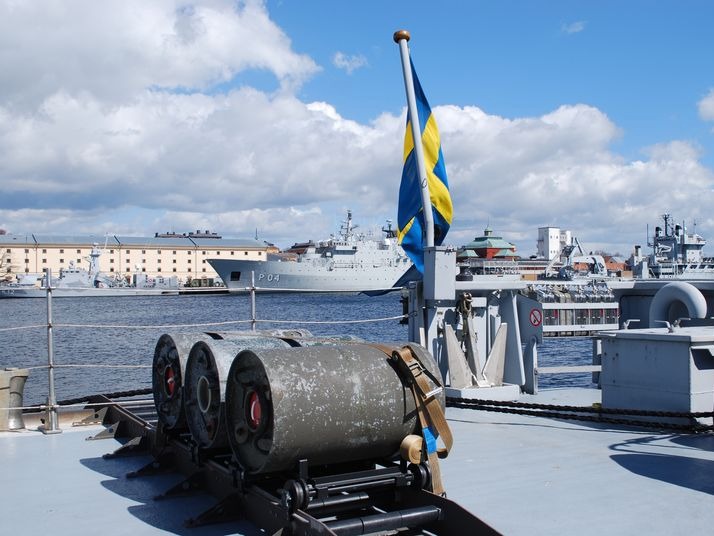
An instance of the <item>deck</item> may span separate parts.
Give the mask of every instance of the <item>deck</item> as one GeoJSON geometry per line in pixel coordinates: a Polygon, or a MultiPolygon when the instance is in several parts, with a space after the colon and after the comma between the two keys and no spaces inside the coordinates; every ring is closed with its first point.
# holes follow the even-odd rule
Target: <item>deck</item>
{"type": "MultiPolygon", "coordinates": [[[[452,408],[446,413],[455,437],[454,449],[441,466],[448,495],[497,530],[507,535],[578,534],[692,534],[708,533],[714,525],[714,434],[685,434],[634,430],[615,426],[452,408]]],[[[125,475],[151,461],[148,455],[104,460],[102,455],[120,446],[115,439],[86,441],[103,428],[97,426],[73,428],[63,424],[63,434],[47,435],[31,430],[0,433],[0,460],[3,476],[0,491],[0,517],[7,533],[39,534],[100,533],[105,535],[166,533],[193,535],[260,534],[258,530],[244,522],[185,529],[184,521],[211,506],[214,500],[206,494],[160,501],[152,500],[181,479],[173,474],[128,480],[125,475]]],[[[596,389],[562,389],[542,392],[528,400],[546,403],[587,405],[600,395],[596,389]]]]}

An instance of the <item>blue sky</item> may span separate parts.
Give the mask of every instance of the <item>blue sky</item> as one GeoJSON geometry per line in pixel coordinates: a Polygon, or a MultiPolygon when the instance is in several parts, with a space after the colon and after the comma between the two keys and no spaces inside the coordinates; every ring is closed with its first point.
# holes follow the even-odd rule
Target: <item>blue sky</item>
{"type": "Polygon", "coordinates": [[[707,163],[714,163],[714,147],[710,124],[699,120],[696,104],[714,84],[714,2],[590,1],[462,1],[442,3],[440,8],[430,2],[361,2],[356,9],[339,2],[281,0],[268,3],[273,19],[288,32],[296,49],[309,54],[324,66],[329,64],[335,49],[365,57],[369,65],[346,76],[329,68],[309,80],[299,93],[306,100],[320,100],[330,95],[329,100],[344,116],[367,122],[386,110],[397,114],[405,102],[402,93],[394,90],[401,82],[398,58],[390,37],[395,29],[409,29],[413,37],[410,46],[421,79],[433,104],[476,105],[491,113],[509,117],[541,115],[563,104],[585,103],[600,108],[624,131],[616,146],[626,154],[636,155],[640,148],[672,138],[697,140],[706,150],[707,163]],[[329,12],[329,23],[314,24],[329,12]]]}
{"type": "Polygon", "coordinates": [[[455,207],[454,223],[447,241],[459,246],[473,238],[488,224],[526,255],[535,252],[536,228],[549,224],[571,229],[586,247],[627,253],[665,211],[714,241],[714,34],[714,3],[701,1],[556,2],[503,1],[382,2],[274,1],[115,1],[65,0],[41,4],[0,1],[0,227],[12,233],[106,233],[152,235],[156,231],[210,229],[226,236],[249,237],[255,233],[281,246],[333,233],[349,207],[364,227],[378,226],[387,218],[396,219],[405,101],[398,50],[391,37],[396,29],[410,30],[412,58],[439,124],[455,207]]]}

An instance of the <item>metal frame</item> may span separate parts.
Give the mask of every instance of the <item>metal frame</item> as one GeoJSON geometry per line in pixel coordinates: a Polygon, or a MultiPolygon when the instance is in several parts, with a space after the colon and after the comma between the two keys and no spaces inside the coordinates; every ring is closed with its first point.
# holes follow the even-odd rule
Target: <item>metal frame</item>
{"type": "Polygon", "coordinates": [[[106,404],[105,423],[110,423],[111,433],[97,435],[129,440],[105,458],[150,452],[155,458],[152,462],[126,477],[138,478],[164,472],[177,472],[185,475],[185,479],[155,498],[165,500],[198,492],[207,492],[217,499],[216,505],[185,521],[187,527],[240,519],[249,521],[267,532],[301,535],[334,535],[361,534],[409,528],[412,534],[426,530],[434,534],[475,534],[493,535],[498,533],[475,516],[455,503],[422,489],[430,485],[428,466],[416,466],[394,461],[365,461],[343,466],[309,468],[308,460],[300,460],[293,471],[277,475],[253,476],[244,473],[229,451],[214,452],[199,450],[188,434],[171,435],[135,413],[146,411],[146,407],[129,409],[103,396],[92,397],[91,403],[106,404]]]}

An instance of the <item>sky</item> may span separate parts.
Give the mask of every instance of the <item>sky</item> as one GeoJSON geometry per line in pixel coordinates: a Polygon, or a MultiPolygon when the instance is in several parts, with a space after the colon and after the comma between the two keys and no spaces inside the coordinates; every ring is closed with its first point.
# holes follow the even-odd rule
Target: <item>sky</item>
{"type": "Polygon", "coordinates": [[[481,235],[487,225],[527,256],[536,252],[537,227],[554,226],[571,230],[585,248],[629,255],[634,244],[643,245],[664,212],[713,242],[704,252],[714,250],[714,2],[691,0],[633,1],[378,1],[276,0],[260,1],[88,0],[0,1],[0,228],[14,234],[107,234],[153,236],[155,232],[209,230],[227,237],[258,238],[286,247],[297,241],[325,238],[336,231],[348,208],[364,230],[396,220],[406,112],[406,101],[398,48],[391,37],[396,30],[409,29],[411,57],[438,124],[454,207],[454,221],[445,243],[460,246],[481,235]]]}

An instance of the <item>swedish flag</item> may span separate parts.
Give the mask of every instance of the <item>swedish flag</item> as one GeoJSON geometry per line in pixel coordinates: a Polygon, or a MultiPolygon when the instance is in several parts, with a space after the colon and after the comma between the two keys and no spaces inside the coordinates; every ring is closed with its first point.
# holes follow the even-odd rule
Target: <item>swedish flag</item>
{"type": "MultiPolygon", "coordinates": [[[[453,210],[437,124],[418,80],[413,64],[410,60],[416,100],[426,171],[434,222],[434,245],[441,245],[450,227],[453,210]]],[[[418,270],[423,274],[424,222],[420,182],[412,133],[411,117],[408,112],[404,148],[404,164],[399,194],[398,217],[398,238],[399,242],[418,270]]]]}

